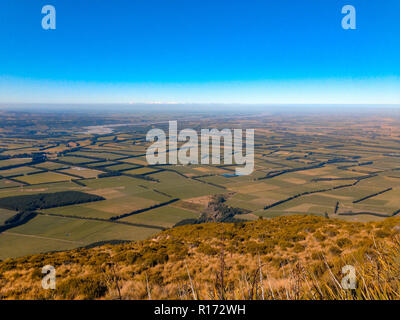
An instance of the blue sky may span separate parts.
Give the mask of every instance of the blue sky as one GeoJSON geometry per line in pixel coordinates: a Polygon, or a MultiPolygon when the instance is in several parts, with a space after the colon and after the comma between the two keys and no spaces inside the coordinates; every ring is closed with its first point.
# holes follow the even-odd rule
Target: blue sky
{"type": "Polygon", "coordinates": [[[282,103],[367,103],[400,104],[400,0],[274,0],[242,0],[238,1],[214,0],[62,0],[3,0],[0,4],[0,102],[21,102],[98,103],[161,102],[282,103]],[[43,30],[41,26],[41,7],[48,3],[56,7],[56,30],[43,30]],[[356,8],[357,30],[344,30],[341,26],[342,17],[341,8],[349,3],[356,8]]]}

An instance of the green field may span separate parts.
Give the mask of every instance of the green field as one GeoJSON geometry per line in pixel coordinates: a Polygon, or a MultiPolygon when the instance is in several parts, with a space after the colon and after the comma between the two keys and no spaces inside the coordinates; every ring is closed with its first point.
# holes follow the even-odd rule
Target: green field
{"type": "Polygon", "coordinates": [[[21,167],[5,170],[0,170],[0,175],[4,177],[8,177],[24,175],[36,172],[38,172],[41,170],[26,166],[25,167],[21,167]]]}
{"type": "Polygon", "coordinates": [[[15,187],[20,185],[20,183],[17,183],[17,182],[6,179],[0,179],[0,189],[2,188],[6,188],[15,187]]]}
{"type": "Polygon", "coordinates": [[[13,158],[15,159],[0,160],[0,169],[6,167],[14,165],[17,165],[31,162],[31,158],[13,158]]]}
{"type": "Polygon", "coordinates": [[[17,213],[14,211],[0,208],[0,225],[4,224],[5,221],[15,215],[17,213]]]}
{"type": "Polygon", "coordinates": [[[0,259],[7,257],[11,252],[13,257],[31,253],[45,252],[49,250],[64,250],[68,248],[74,248],[100,241],[115,240],[133,240],[144,239],[157,232],[158,230],[111,223],[49,216],[42,216],[40,215],[23,225],[4,232],[0,235],[0,259]],[[10,243],[13,243],[14,248],[10,251],[10,243]],[[9,241],[15,239],[15,247],[14,242],[9,241]]]}
{"type": "Polygon", "coordinates": [[[85,168],[77,167],[71,167],[71,168],[60,170],[58,172],[72,175],[77,176],[83,178],[97,178],[99,174],[103,173],[102,171],[89,169],[85,168]]]}
{"type": "Polygon", "coordinates": [[[166,228],[171,227],[180,221],[186,219],[194,219],[198,217],[198,214],[190,211],[175,207],[171,206],[157,208],[152,210],[137,214],[124,218],[120,221],[125,221],[133,223],[145,224],[161,226],[166,228]]]}
{"type": "Polygon", "coordinates": [[[68,181],[73,179],[73,177],[53,172],[44,172],[46,173],[41,173],[37,174],[18,177],[18,181],[26,182],[26,183],[34,185],[35,184],[39,184],[55,182],[64,181],[68,181]]]}

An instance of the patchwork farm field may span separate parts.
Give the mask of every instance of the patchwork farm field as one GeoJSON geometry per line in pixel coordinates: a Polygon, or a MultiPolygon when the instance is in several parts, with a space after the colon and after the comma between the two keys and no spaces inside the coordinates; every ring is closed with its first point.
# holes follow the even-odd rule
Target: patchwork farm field
{"type": "Polygon", "coordinates": [[[0,209],[0,259],[56,250],[64,250],[112,240],[141,240],[184,221],[195,221],[204,213],[213,196],[222,194],[226,199],[226,205],[237,213],[234,217],[238,221],[261,219],[287,215],[313,215],[350,221],[365,221],[380,220],[400,214],[400,121],[397,117],[363,116],[351,121],[340,117],[306,116],[299,117],[224,115],[220,114],[213,117],[194,115],[187,117],[167,114],[153,115],[115,115],[82,116],[69,115],[68,121],[55,114],[39,115],[29,113],[29,120],[12,113],[0,115],[3,125],[0,134],[0,198],[70,191],[78,191],[105,198],[99,201],[35,209],[35,215],[14,225],[18,211],[0,209]],[[235,175],[236,165],[215,164],[201,165],[149,165],[146,160],[146,151],[150,143],[146,141],[146,132],[155,127],[166,129],[167,121],[176,116],[180,120],[183,128],[218,128],[255,128],[255,161],[253,174],[246,176],[235,175]],[[95,133],[88,128],[94,125],[100,130],[95,133]],[[100,134],[102,126],[113,129],[100,134]],[[20,121],[22,130],[13,124],[20,121]],[[124,124],[116,127],[106,127],[112,124],[124,124]]]}
{"type": "Polygon", "coordinates": [[[72,179],[72,177],[67,175],[57,173],[53,172],[45,172],[43,173],[42,173],[20,176],[16,180],[32,185],[46,183],[65,181],[68,181],[72,179]]]}

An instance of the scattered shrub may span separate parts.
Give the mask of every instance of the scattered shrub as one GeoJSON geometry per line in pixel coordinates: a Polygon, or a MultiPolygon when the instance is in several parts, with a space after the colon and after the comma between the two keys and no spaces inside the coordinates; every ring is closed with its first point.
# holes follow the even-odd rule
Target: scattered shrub
{"type": "Polygon", "coordinates": [[[337,256],[338,256],[342,253],[342,249],[341,251],[337,246],[332,246],[329,248],[329,252],[334,255],[337,256]]]}
{"type": "Polygon", "coordinates": [[[341,248],[348,247],[352,245],[352,241],[350,239],[346,238],[340,238],[336,240],[336,244],[341,248]]]}
{"type": "Polygon", "coordinates": [[[61,295],[65,299],[75,299],[81,296],[84,299],[92,300],[93,299],[97,299],[105,295],[107,291],[107,287],[102,280],[94,277],[89,277],[85,278],[71,278],[63,281],[56,286],[57,293],[61,295]]]}

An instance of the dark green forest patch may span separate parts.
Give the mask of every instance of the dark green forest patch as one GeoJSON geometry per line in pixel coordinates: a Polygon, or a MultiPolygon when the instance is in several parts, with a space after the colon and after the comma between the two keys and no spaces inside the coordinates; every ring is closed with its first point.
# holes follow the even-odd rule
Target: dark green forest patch
{"type": "Polygon", "coordinates": [[[32,211],[40,209],[45,209],[90,202],[97,201],[106,200],[103,197],[95,195],[85,193],[77,191],[63,191],[65,192],[48,193],[44,193],[33,195],[13,196],[0,199],[0,208],[1,208],[23,212],[24,211],[32,211]]]}

